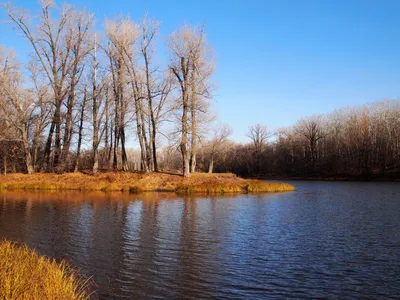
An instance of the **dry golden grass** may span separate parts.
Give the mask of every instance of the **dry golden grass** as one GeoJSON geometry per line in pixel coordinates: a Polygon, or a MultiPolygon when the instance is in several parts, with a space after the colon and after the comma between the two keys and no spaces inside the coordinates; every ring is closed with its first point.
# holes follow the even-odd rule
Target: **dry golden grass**
{"type": "Polygon", "coordinates": [[[285,183],[279,182],[268,182],[256,180],[248,180],[246,184],[245,188],[247,192],[285,192],[294,191],[295,189],[293,185],[285,183]]]}
{"type": "Polygon", "coordinates": [[[0,299],[64,299],[68,300],[81,299],[89,299],[89,295],[86,291],[86,283],[78,280],[75,272],[64,261],[59,264],[55,261],[38,255],[34,250],[30,250],[27,246],[19,246],[6,241],[0,242],[0,299]]]}
{"type": "Polygon", "coordinates": [[[192,174],[188,179],[176,174],[156,173],[128,173],[120,172],[116,173],[110,172],[108,173],[101,173],[94,175],[88,175],[81,173],[68,173],[60,175],[54,174],[35,174],[31,175],[19,174],[10,174],[6,176],[0,176],[0,189],[11,190],[17,189],[34,190],[52,190],[57,191],[68,190],[91,191],[103,191],[110,192],[114,191],[137,192],[153,191],[174,192],[181,194],[200,193],[238,193],[261,192],[272,192],[295,191],[294,186],[284,183],[242,179],[232,174],[218,174],[196,173],[192,174]]]}

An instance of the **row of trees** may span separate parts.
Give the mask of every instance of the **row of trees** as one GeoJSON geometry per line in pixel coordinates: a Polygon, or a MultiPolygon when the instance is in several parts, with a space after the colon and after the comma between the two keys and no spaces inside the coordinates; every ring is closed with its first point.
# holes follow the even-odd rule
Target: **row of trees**
{"type": "Polygon", "coordinates": [[[266,126],[259,125],[251,126],[248,133],[251,143],[245,144],[239,144],[229,141],[215,156],[215,169],[219,172],[231,172],[246,176],[260,176],[271,175],[313,177],[346,176],[357,177],[367,177],[375,175],[382,176],[398,176],[400,172],[400,100],[388,100],[360,106],[343,108],[326,115],[313,116],[299,120],[294,126],[283,128],[272,134],[268,131],[266,126]]]}
{"type": "Polygon", "coordinates": [[[37,171],[62,172],[78,170],[81,164],[82,152],[89,153],[85,145],[90,144],[90,167],[95,174],[99,169],[132,170],[128,161],[126,141],[128,132],[133,132],[140,149],[140,157],[134,165],[135,169],[147,172],[159,170],[158,156],[159,136],[169,134],[169,138],[177,141],[181,155],[183,174],[187,176],[196,170],[196,162],[198,142],[201,137],[212,97],[212,85],[210,79],[214,71],[213,52],[206,40],[204,27],[185,25],[167,38],[168,58],[165,67],[161,67],[155,58],[156,43],[159,31],[159,22],[146,18],[139,23],[124,17],[104,21],[104,32],[94,32],[95,15],[87,11],[74,9],[70,4],[58,8],[52,0],[42,0],[39,15],[33,16],[25,10],[6,3],[4,7],[14,28],[28,42],[32,49],[31,60],[27,66],[20,66],[13,51],[0,47],[0,138],[21,140],[24,146],[26,170],[30,173],[37,171]],[[167,121],[173,125],[162,126],[167,121]]]}
{"type": "MultiPolygon", "coordinates": [[[[162,169],[181,169],[185,177],[197,170],[208,172],[231,172],[246,176],[280,175],[289,176],[367,176],[378,173],[384,175],[400,173],[400,100],[390,100],[357,107],[344,108],[329,114],[301,119],[294,126],[271,133],[263,124],[249,127],[248,136],[251,142],[247,144],[238,144],[228,139],[232,129],[222,124],[209,131],[209,123],[214,120],[210,111],[213,88],[211,78],[214,71],[213,50],[207,42],[204,27],[185,25],[166,38],[168,53],[164,67],[157,61],[156,43],[159,39],[159,22],[145,17],[140,23],[124,17],[104,21],[102,32],[95,32],[95,17],[92,13],[65,5],[59,8],[50,0],[42,0],[38,15],[32,16],[26,10],[7,4],[3,6],[14,29],[29,43],[31,50],[31,59],[25,66],[19,63],[14,52],[0,46],[0,139],[11,145],[19,145],[27,173],[43,171],[60,173],[90,168],[95,173],[101,170],[140,170],[146,172],[162,169]],[[127,136],[134,136],[138,146],[137,151],[127,149],[127,136]],[[164,136],[168,141],[168,146],[161,147],[164,136]]],[[[7,160],[7,151],[3,151],[3,161],[7,160]]]]}

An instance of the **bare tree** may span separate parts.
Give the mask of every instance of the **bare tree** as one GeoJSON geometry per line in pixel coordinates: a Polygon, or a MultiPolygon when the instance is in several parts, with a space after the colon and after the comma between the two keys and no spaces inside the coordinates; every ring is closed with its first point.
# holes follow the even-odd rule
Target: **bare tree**
{"type": "Polygon", "coordinates": [[[181,139],[179,147],[181,151],[183,164],[183,176],[188,177],[191,171],[194,171],[196,163],[197,133],[198,126],[196,112],[198,108],[197,103],[197,98],[202,90],[202,95],[209,92],[206,82],[211,75],[213,70],[208,54],[210,49],[205,39],[204,28],[191,27],[187,25],[171,35],[168,41],[168,45],[170,50],[170,63],[169,67],[175,78],[180,90],[180,105],[182,112],[180,123],[181,139]],[[191,132],[190,148],[189,145],[189,134],[191,132]],[[191,123],[189,126],[189,119],[191,123]]]}
{"type": "Polygon", "coordinates": [[[312,165],[313,171],[315,171],[316,163],[317,147],[317,143],[324,137],[321,126],[321,117],[316,117],[306,119],[302,119],[297,123],[296,128],[297,133],[304,137],[308,143],[310,151],[312,165]]]}
{"type": "Polygon", "coordinates": [[[81,155],[81,149],[83,137],[83,127],[85,114],[85,110],[87,103],[87,89],[85,86],[83,94],[83,100],[80,109],[80,114],[78,132],[78,136],[77,149],[76,156],[74,164],[74,172],[78,172],[80,163],[81,155]]]}
{"type": "MultiPolygon", "coordinates": [[[[139,25],[134,23],[129,19],[123,18],[117,21],[107,21],[105,26],[107,36],[111,45],[109,48],[108,56],[115,60],[114,65],[118,65],[118,72],[113,74],[113,79],[119,79],[119,89],[120,91],[118,95],[122,109],[121,113],[118,119],[120,128],[118,137],[121,137],[122,147],[122,157],[126,156],[124,149],[125,134],[124,130],[125,104],[122,92],[125,79],[121,79],[125,71],[128,77],[128,81],[131,87],[134,101],[136,120],[136,131],[141,151],[142,169],[147,172],[150,171],[150,147],[146,133],[145,119],[144,94],[143,82],[137,64],[137,59],[139,51],[137,45],[140,34],[139,25]]],[[[118,139],[114,140],[118,143],[118,139]]],[[[112,65],[112,60],[110,60],[112,65]]]]}
{"type": "Polygon", "coordinates": [[[39,161],[39,151],[42,146],[43,142],[42,143],[45,128],[51,123],[51,115],[54,114],[52,102],[52,95],[51,90],[43,79],[40,72],[38,64],[34,62],[29,62],[28,68],[31,74],[30,78],[33,85],[33,100],[35,103],[35,108],[32,113],[31,122],[30,127],[33,128],[32,139],[32,165],[35,170],[40,168],[42,161],[39,161]]]}
{"type": "Polygon", "coordinates": [[[260,153],[265,145],[266,145],[268,140],[272,135],[268,130],[266,126],[261,124],[257,124],[255,125],[249,126],[249,130],[247,134],[245,135],[251,139],[254,146],[255,150],[256,153],[260,153]]]}
{"type": "Polygon", "coordinates": [[[193,28],[193,33],[194,37],[191,43],[190,57],[191,61],[190,81],[191,115],[191,137],[190,160],[190,171],[195,173],[196,165],[197,146],[199,138],[199,126],[200,122],[198,114],[203,113],[207,111],[206,106],[201,98],[212,98],[211,87],[209,80],[214,71],[214,66],[213,53],[211,47],[207,44],[205,36],[205,29],[204,26],[200,28],[193,28]]]}
{"type": "Polygon", "coordinates": [[[31,154],[30,152],[28,138],[28,124],[34,109],[34,103],[32,93],[23,88],[22,77],[20,73],[18,64],[16,61],[14,53],[10,51],[7,53],[2,49],[0,47],[0,108],[3,112],[3,116],[11,126],[17,130],[20,139],[22,140],[25,154],[25,162],[28,173],[31,174],[34,170],[32,166],[31,154]]]}
{"type": "Polygon", "coordinates": [[[226,144],[228,141],[228,137],[232,134],[232,130],[229,126],[225,124],[226,125],[218,125],[214,130],[212,139],[210,141],[207,146],[209,155],[209,162],[208,173],[213,173],[215,155],[222,150],[222,149],[226,144]]]}
{"type": "MultiPolygon", "coordinates": [[[[95,175],[98,171],[99,167],[99,147],[104,133],[108,128],[108,124],[102,125],[103,119],[105,114],[108,113],[108,97],[107,80],[110,80],[106,73],[102,78],[98,79],[98,71],[99,65],[97,57],[97,35],[95,35],[93,58],[93,72],[91,77],[92,95],[91,99],[92,101],[92,125],[93,129],[92,144],[92,162],[93,160],[92,170],[95,175]],[[104,97],[106,100],[105,102],[104,97]]],[[[108,141],[105,147],[108,151],[108,141]]],[[[105,133],[108,135],[108,132],[105,133]]]]}
{"type": "Polygon", "coordinates": [[[69,89],[66,104],[67,108],[64,131],[62,157],[59,169],[62,172],[69,166],[70,148],[73,132],[73,110],[75,106],[76,99],[76,87],[80,80],[84,70],[84,63],[87,56],[93,49],[92,42],[88,39],[91,38],[90,31],[93,24],[93,15],[85,12],[86,11],[73,11],[71,18],[67,21],[69,22],[68,40],[65,48],[71,47],[72,56],[71,61],[72,67],[69,76],[69,89]]]}
{"type": "Polygon", "coordinates": [[[141,52],[144,61],[144,65],[146,92],[148,107],[148,116],[150,125],[149,132],[149,140],[151,151],[153,171],[158,171],[157,152],[157,132],[160,120],[160,119],[164,113],[164,106],[168,98],[168,96],[171,90],[171,83],[170,76],[161,77],[156,75],[159,67],[152,66],[152,61],[154,49],[154,41],[159,29],[159,22],[145,18],[142,23],[142,29],[141,52]]]}
{"type": "MultiPolygon", "coordinates": [[[[55,133],[55,142],[54,165],[56,168],[60,165],[62,157],[61,138],[62,117],[61,112],[62,106],[68,97],[67,107],[68,107],[64,138],[64,160],[69,154],[71,118],[72,112],[74,94],[74,90],[80,75],[80,64],[87,53],[83,45],[87,40],[89,31],[92,25],[93,15],[83,12],[74,11],[70,6],[64,5],[58,13],[59,19],[54,21],[51,12],[57,8],[52,0],[40,0],[41,11],[38,17],[39,21],[39,27],[31,23],[32,17],[25,11],[9,4],[4,5],[8,15],[21,33],[30,43],[43,71],[46,76],[53,91],[54,105],[55,106],[53,120],[49,130],[45,151],[47,166],[49,166],[51,148],[54,131],[55,133]]],[[[64,164],[62,165],[60,171],[63,171],[64,164]]]]}

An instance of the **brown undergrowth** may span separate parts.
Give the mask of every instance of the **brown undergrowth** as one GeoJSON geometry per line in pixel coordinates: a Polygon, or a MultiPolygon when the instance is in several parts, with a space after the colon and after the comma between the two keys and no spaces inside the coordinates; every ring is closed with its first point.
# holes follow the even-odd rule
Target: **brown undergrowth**
{"type": "Polygon", "coordinates": [[[80,173],[66,173],[61,175],[48,173],[42,173],[30,175],[20,174],[10,174],[6,176],[0,176],[0,189],[9,190],[23,189],[26,190],[57,190],[102,191],[106,192],[119,191],[135,193],[140,192],[175,192],[179,194],[204,193],[214,193],[214,194],[227,193],[279,192],[294,191],[294,186],[285,183],[243,179],[229,173],[221,174],[193,173],[189,178],[185,178],[177,174],[171,173],[129,173],[119,172],[117,173],[110,172],[93,175],[80,173]]]}
{"type": "Polygon", "coordinates": [[[64,299],[68,300],[83,299],[89,299],[90,295],[87,291],[88,281],[81,281],[76,271],[72,270],[66,262],[57,263],[55,260],[40,256],[33,250],[24,245],[19,246],[7,241],[0,241],[0,299],[64,299]]]}

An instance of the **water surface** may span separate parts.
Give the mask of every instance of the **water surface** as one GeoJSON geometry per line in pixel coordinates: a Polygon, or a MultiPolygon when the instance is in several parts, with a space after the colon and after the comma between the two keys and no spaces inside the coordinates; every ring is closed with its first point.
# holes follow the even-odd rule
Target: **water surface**
{"type": "Polygon", "coordinates": [[[101,299],[116,299],[177,298],[188,299],[211,298],[253,299],[274,298],[395,298],[400,296],[400,183],[309,182],[295,181],[296,192],[277,194],[212,197],[190,197],[178,198],[171,194],[149,194],[137,195],[69,192],[60,193],[0,192],[0,238],[26,243],[44,255],[67,260],[87,275],[92,275],[97,285],[95,296],[101,299]]]}

